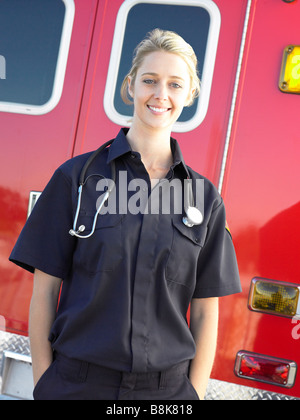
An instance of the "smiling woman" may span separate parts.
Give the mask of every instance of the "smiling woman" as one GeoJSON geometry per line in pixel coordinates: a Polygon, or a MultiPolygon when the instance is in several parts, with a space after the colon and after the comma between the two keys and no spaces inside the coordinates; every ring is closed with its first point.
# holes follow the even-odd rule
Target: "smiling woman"
{"type": "MultiPolygon", "coordinates": [[[[200,80],[198,74],[198,60],[192,47],[179,35],[171,31],[164,31],[160,29],[155,29],[137,46],[131,68],[122,83],[121,94],[124,103],[134,103],[134,111],[133,122],[128,134],[136,149],[142,152],[147,143],[138,146],[134,139],[140,138],[142,133],[145,129],[151,138],[154,131],[160,130],[156,140],[156,155],[161,157],[165,153],[165,160],[169,164],[165,167],[157,162],[149,161],[145,163],[151,179],[159,179],[164,177],[168,171],[171,158],[168,143],[171,130],[183,111],[184,107],[191,106],[200,92],[200,80]],[[168,148],[165,152],[163,144],[168,148]]],[[[147,160],[148,152],[144,149],[143,154],[147,160]]]]}
{"type": "Polygon", "coordinates": [[[171,136],[173,126],[184,108],[192,103],[199,91],[199,80],[197,76],[197,59],[192,49],[181,37],[170,31],[154,30],[138,47],[132,69],[124,83],[124,91],[133,98],[134,112],[131,128],[121,130],[109,148],[101,148],[96,157],[90,160],[94,154],[78,156],[65,163],[57,170],[35,206],[11,255],[11,261],[35,274],[33,294],[30,311],[30,335],[35,383],[34,399],[75,400],[87,399],[104,400],[195,400],[203,398],[211,371],[217,342],[218,318],[218,297],[240,292],[239,276],[233,244],[227,229],[224,204],[214,185],[185,164],[179,145],[171,136]],[[115,191],[128,191],[125,202],[116,199],[116,213],[99,215],[92,234],[85,237],[68,235],[76,206],[76,193],[82,168],[88,163],[84,194],[80,184],[77,213],[78,224],[90,224],[95,212],[95,204],[99,196],[93,180],[95,173],[106,180],[115,172],[115,191]],[[192,187],[187,193],[195,198],[199,192],[198,180],[203,186],[201,221],[190,224],[191,214],[182,207],[177,215],[176,204],[185,201],[185,186],[187,181],[192,187]],[[136,184],[145,199],[156,211],[137,212],[144,198],[136,195],[136,184]],[[158,201],[160,197],[169,204],[166,213],[158,201]],[[187,310],[191,306],[190,329],[187,320],[187,310]],[[128,203],[128,210],[134,205],[134,211],[123,212],[128,203]],[[126,181],[120,177],[126,173],[126,181]],[[49,232],[49,225],[55,226],[49,232]]]}
{"type": "Polygon", "coordinates": [[[131,72],[124,83],[124,89],[128,87],[128,93],[133,98],[134,106],[134,119],[140,122],[144,120],[145,123],[154,128],[161,128],[169,129],[178,119],[182,112],[184,107],[192,103],[198,89],[191,76],[187,65],[182,57],[174,53],[170,53],[162,50],[160,51],[152,52],[145,55],[142,63],[137,72],[131,72]],[[158,116],[162,118],[152,118],[158,116]]]}
{"type": "MultiPolygon", "coordinates": [[[[190,83],[185,79],[180,71],[183,68],[178,68],[178,73],[175,75],[173,67],[169,67],[164,71],[172,71],[172,73],[168,73],[168,77],[173,81],[179,81],[186,84],[193,89],[193,94],[188,105],[192,105],[194,101],[200,92],[200,80],[198,74],[198,60],[192,47],[181,37],[175,33],[170,31],[163,31],[159,29],[156,29],[149,33],[147,38],[142,41],[136,48],[131,70],[125,78],[122,85],[121,94],[123,101],[128,104],[132,104],[131,100],[127,97],[128,85],[129,80],[131,85],[135,83],[136,76],[139,69],[143,76],[154,76],[154,79],[146,79],[147,82],[153,83],[158,75],[157,73],[149,71],[144,73],[140,67],[148,54],[156,52],[166,52],[174,55],[173,60],[180,57],[185,63],[188,68],[184,68],[184,74],[188,73],[190,79],[190,83]]],[[[176,83],[173,83],[174,87],[181,88],[181,85],[176,83]]],[[[157,57],[158,62],[160,57],[157,57]]]]}

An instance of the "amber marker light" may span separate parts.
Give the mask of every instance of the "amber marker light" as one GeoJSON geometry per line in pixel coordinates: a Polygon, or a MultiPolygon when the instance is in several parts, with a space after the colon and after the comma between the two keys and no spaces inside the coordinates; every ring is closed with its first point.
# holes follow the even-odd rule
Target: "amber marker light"
{"type": "Polygon", "coordinates": [[[299,285],[260,278],[254,278],[251,283],[249,297],[248,308],[253,311],[282,316],[290,318],[300,314],[300,308],[299,293],[300,295],[299,285]]]}
{"type": "Polygon", "coordinates": [[[283,56],[279,85],[279,88],[282,92],[287,93],[300,94],[300,46],[294,45],[290,45],[285,48],[283,56]]]}

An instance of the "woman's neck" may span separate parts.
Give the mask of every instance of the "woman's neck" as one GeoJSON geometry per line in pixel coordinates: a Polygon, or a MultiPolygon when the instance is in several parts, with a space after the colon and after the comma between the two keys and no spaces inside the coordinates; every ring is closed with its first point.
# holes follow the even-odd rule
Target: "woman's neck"
{"type": "Polygon", "coordinates": [[[173,158],[170,143],[170,139],[171,133],[168,131],[161,131],[157,132],[148,130],[139,130],[133,125],[130,129],[127,135],[127,139],[132,149],[133,150],[140,153],[141,157],[146,169],[148,172],[151,179],[155,178],[158,179],[164,178],[173,162],[173,158]]]}

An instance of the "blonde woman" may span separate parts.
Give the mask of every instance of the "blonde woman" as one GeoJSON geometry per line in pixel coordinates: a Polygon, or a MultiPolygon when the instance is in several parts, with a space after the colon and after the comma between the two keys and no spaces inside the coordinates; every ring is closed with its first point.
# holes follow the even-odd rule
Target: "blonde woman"
{"type": "Polygon", "coordinates": [[[171,136],[172,127],[185,107],[191,105],[200,92],[200,83],[197,72],[197,59],[191,46],[175,33],[156,29],[136,49],[131,71],[124,80],[122,94],[124,101],[133,103],[134,113],[131,128],[121,130],[110,146],[100,151],[86,169],[82,194],[78,197],[79,177],[92,153],[70,159],[55,172],[23,230],[11,256],[13,262],[34,273],[34,288],[30,311],[30,335],[35,386],[34,396],[36,400],[203,400],[213,364],[217,341],[218,317],[218,297],[240,292],[240,284],[235,254],[231,238],[226,228],[224,204],[216,189],[209,181],[186,166],[178,144],[171,136]],[[182,203],[187,179],[191,180],[194,196],[203,184],[202,217],[197,223],[184,223],[185,207],[178,212],[178,204],[182,203]],[[158,211],[162,207],[148,204],[167,197],[170,211],[158,211]],[[105,207],[105,188],[101,189],[102,181],[108,185],[110,195],[105,207]],[[191,304],[191,323],[187,323],[187,311],[191,304]]]}

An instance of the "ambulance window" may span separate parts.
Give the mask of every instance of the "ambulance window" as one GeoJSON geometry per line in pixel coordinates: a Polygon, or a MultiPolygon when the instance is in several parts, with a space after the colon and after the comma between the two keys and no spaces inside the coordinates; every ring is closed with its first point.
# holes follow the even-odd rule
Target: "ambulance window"
{"type": "Polygon", "coordinates": [[[58,104],[62,92],[69,48],[75,11],[74,0],[0,0],[0,54],[2,58],[2,76],[0,80],[0,111],[24,114],[41,115],[51,111],[58,104]]]}
{"type": "Polygon", "coordinates": [[[124,78],[130,69],[131,65],[133,52],[138,43],[143,39],[148,32],[156,28],[174,31],[181,35],[184,39],[192,45],[197,55],[199,62],[199,71],[202,85],[200,97],[193,106],[184,110],[179,120],[174,127],[174,132],[186,132],[194,129],[201,124],[205,117],[208,107],[221,22],[220,13],[218,8],[213,1],[209,0],[159,0],[126,0],[121,7],[117,19],[104,99],[105,110],[109,118],[118,125],[129,126],[133,111],[133,107],[123,103],[120,94],[121,85],[124,78]]]}

